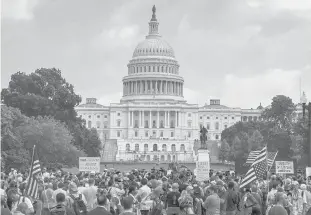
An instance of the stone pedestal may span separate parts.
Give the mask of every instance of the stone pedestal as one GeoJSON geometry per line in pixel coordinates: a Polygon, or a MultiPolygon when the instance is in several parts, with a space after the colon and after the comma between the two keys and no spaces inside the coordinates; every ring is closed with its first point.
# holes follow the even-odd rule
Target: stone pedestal
{"type": "Polygon", "coordinates": [[[199,181],[204,181],[209,180],[210,164],[210,157],[209,150],[203,149],[199,149],[196,163],[196,167],[195,171],[194,171],[196,175],[196,179],[199,181]]]}

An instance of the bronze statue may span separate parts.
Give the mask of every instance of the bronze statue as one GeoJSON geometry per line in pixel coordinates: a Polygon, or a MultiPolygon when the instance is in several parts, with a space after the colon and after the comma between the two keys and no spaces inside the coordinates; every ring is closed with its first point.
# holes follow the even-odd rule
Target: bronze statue
{"type": "Polygon", "coordinates": [[[207,140],[207,136],[208,130],[203,126],[200,131],[200,137],[201,145],[200,149],[207,149],[207,142],[206,144],[207,140]]]}
{"type": "Polygon", "coordinates": [[[156,9],[155,4],[152,9],[153,15],[155,15],[156,11],[156,9]]]}

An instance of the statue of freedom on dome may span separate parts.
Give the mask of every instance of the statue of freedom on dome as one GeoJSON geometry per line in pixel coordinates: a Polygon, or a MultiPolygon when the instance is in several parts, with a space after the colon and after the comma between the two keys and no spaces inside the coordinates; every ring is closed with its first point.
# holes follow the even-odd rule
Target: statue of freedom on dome
{"type": "Polygon", "coordinates": [[[154,4],[152,10],[153,14],[154,16],[156,12],[156,8],[154,4]]]}
{"type": "Polygon", "coordinates": [[[200,130],[200,137],[201,147],[198,149],[207,149],[207,145],[206,140],[207,142],[207,136],[208,130],[203,126],[200,130]]]}

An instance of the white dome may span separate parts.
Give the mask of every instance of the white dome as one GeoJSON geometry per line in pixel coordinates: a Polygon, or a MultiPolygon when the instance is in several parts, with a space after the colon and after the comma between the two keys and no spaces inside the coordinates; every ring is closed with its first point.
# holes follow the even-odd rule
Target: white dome
{"type": "Polygon", "coordinates": [[[143,56],[163,56],[175,58],[174,51],[172,47],[163,39],[159,36],[155,36],[151,38],[149,37],[147,37],[144,41],[140,42],[135,49],[133,54],[133,58],[143,56]]]}

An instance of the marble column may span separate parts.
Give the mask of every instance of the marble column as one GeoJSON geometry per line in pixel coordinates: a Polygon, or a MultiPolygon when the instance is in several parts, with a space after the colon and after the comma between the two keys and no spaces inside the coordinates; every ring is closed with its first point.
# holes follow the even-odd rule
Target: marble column
{"type": "Polygon", "coordinates": [[[164,126],[166,129],[167,125],[167,111],[164,111],[165,118],[164,122],[164,126]]]}
{"type": "Polygon", "coordinates": [[[177,111],[175,111],[175,127],[176,129],[178,125],[177,122],[177,111]]]}
{"type": "Polygon", "coordinates": [[[133,124],[134,118],[134,111],[132,111],[131,116],[132,114],[131,122],[131,126],[134,127],[134,122],[133,124]]]}
{"type": "Polygon", "coordinates": [[[170,111],[168,111],[168,126],[170,129],[170,111]]]}
{"type": "Polygon", "coordinates": [[[142,112],[142,126],[143,128],[145,126],[144,122],[145,124],[144,120],[144,117],[145,115],[143,110],[142,112]]]}
{"type": "Polygon", "coordinates": [[[163,82],[161,79],[160,84],[160,94],[163,94],[163,88],[162,90],[163,82]]]}
{"type": "Polygon", "coordinates": [[[150,109],[149,116],[149,128],[152,128],[152,121],[151,123],[152,119],[152,111],[150,109]]]}
{"type": "Polygon", "coordinates": [[[128,111],[128,127],[130,127],[130,121],[131,111],[128,111]]]}
{"type": "Polygon", "coordinates": [[[144,91],[145,95],[147,93],[148,83],[147,85],[147,80],[143,81],[145,82],[145,91],[144,89],[145,93],[144,91]]]}
{"type": "Polygon", "coordinates": [[[157,128],[159,128],[159,115],[160,115],[159,111],[157,111],[157,128]]]}

